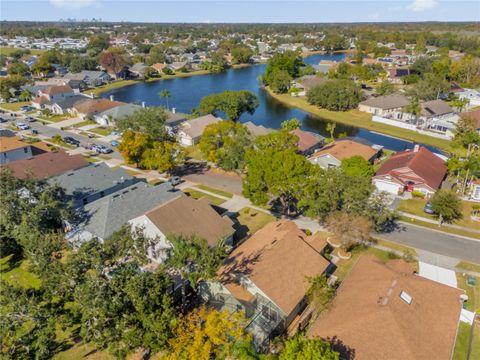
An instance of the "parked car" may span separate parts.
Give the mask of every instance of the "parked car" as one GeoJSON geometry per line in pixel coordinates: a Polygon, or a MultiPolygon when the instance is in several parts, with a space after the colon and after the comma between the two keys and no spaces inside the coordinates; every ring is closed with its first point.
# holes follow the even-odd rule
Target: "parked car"
{"type": "Polygon", "coordinates": [[[16,123],[16,127],[21,130],[27,130],[31,127],[30,126],[24,123],[18,122],[20,123],[16,123]]]}
{"type": "Polygon", "coordinates": [[[169,181],[171,184],[171,185],[175,186],[181,184],[183,180],[178,176],[174,176],[170,178],[169,181]]]}
{"type": "Polygon", "coordinates": [[[27,117],[26,116],[25,121],[32,123],[30,122],[34,122],[37,120],[32,117],[27,117]]]}
{"type": "Polygon", "coordinates": [[[432,204],[429,200],[424,207],[424,212],[428,214],[434,214],[433,207],[432,208],[432,204]]]}
{"type": "Polygon", "coordinates": [[[111,146],[115,147],[119,145],[119,142],[116,140],[112,140],[110,143],[111,146]]]}
{"type": "Polygon", "coordinates": [[[2,117],[0,117],[0,123],[3,123],[8,121],[8,120],[2,117]]]}
{"type": "Polygon", "coordinates": [[[80,145],[80,141],[76,139],[75,139],[72,137],[71,137],[68,136],[63,138],[63,141],[67,144],[73,145],[78,147],[80,145]]]}
{"type": "Polygon", "coordinates": [[[113,150],[106,146],[102,145],[101,145],[97,147],[97,152],[100,153],[104,154],[108,154],[113,152],[113,150]]]}
{"type": "Polygon", "coordinates": [[[25,105],[26,106],[21,106],[20,110],[23,112],[26,112],[31,110],[32,108],[31,106],[25,105]]]}

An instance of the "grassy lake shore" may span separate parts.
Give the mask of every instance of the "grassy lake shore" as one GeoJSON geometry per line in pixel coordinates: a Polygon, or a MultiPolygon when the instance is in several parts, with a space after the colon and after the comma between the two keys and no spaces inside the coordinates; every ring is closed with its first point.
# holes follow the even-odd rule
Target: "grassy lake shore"
{"type": "Polygon", "coordinates": [[[357,110],[352,110],[344,112],[333,111],[322,109],[308,103],[306,99],[298,97],[294,97],[289,94],[276,94],[266,87],[269,94],[275,99],[290,107],[295,107],[322,118],[329,121],[341,123],[361,128],[399,138],[411,141],[422,143],[433,146],[446,151],[453,151],[448,140],[440,139],[417,133],[413,131],[371,121],[371,115],[357,110]]]}

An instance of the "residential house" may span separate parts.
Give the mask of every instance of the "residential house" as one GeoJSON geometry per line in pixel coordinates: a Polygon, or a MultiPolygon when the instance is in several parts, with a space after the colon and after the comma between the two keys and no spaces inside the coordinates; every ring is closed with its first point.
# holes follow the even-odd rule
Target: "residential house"
{"type": "Polygon", "coordinates": [[[292,92],[291,95],[294,96],[305,96],[309,90],[315,87],[324,83],[327,79],[314,75],[308,75],[302,77],[294,82],[293,86],[298,88],[301,91],[297,94],[292,92]]]}
{"type": "Polygon", "coordinates": [[[102,112],[95,114],[93,117],[94,120],[101,125],[116,126],[116,122],[121,119],[125,117],[133,115],[137,111],[142,108],[142,106],[130,103],[120,103],[122,104],[108,109],[102,112]]]}
{"type": "Polygon", "coordinates": [[[307,159],[312,163],[320,166],[325,169],[340,167],[342,160],[355,156],[360,156],[371,163],[379,156],[380,150],[374,145],[372,146],[355,141],[351,139],[340,139],[327,145],[314,153],[307,159]]]}
{"type": "Polygon", "coordinates": [[[426,148],[416,145],[415,148],[399,152],[393,155],[382,165],[373,178],[373,183],[379,191],[384,191],[395,195],[405,191],[418,191],[423,193],[427,196],[434,194],[440,187],[447,173],[447,167],[444,160],[426,148]]]}
{"type": "Polygon", "coordinates": [[[480,109],[476,110],[465,112],[460,113],[460,117],[464,119],[471,119],[477,132],[480,134],[480,109]]]}
{"type": "Polygon", "coordinates": [[[448,360],[452,358],[462,305],[461,298],[463,291],[416,275],[410,265],[403,260],[391,260],[385,263],[372,255],[364,255],[357,262],[342,283],[328,309],[321,314],[307,333],[308,338],[321,338],[331,343],[333,349],[339,351],[341,359],[372,360],[379,359],[400,360],[412,360],[425,359],[448,360]]]}
{"type": "Polygon", "coordinates": [[[201,59],[199,55],[195,53],[195,54],[190,53],[186,53],[182,55],[182,59],[186,61],[187,63],[192,64],[199,64],[201,61],[201,59]]]}
{"type": "Polygon", "coordinates": [[[328,74],[330,70],[330,69],[335,68],[338,64],[339,63],[335,61],[325,60],[321,60],[318,65],[313,65],[313,67],[316,71],[318,73],[328,74]]]}
{"type": "Polygon", "coordinates": [[[45,152],[26,159],[18,160],[10,162],[1,168],[8,168],[16,178],[25,179],[28,177],[38,180],[44,180],[51,177],[60,175],[60,174],[87,166],[89,164],[81,154],[71,155],[62,150],[45,152]]]}
{"type": "Polygon", "coordinates": [[[80,102],[75,103],[73,107],[72,112],[83,119],[91,118],[92,119],[96,118],[97,116],[101,117],[103,112],[116,107],[121,106],[127,104],[125,103],[111,100],[103,98],[97,99],[90,99],[80,102]]]}
{"type": "Polygon", "coordinates": [[[144,182],[132,183],[118,191],[114,192],[84,206],[81,210],[79,214],[81,221],[70,229],[66,236],[67,241],[77,246],[84,242],[95,238],[102,242],[115,232],[119,230],[131,220],[138,217],[161,204],[179,196],[179,192],[174,191],[170,183],[166,182],[156,186],[150,185],[144,182]]]}
{"type": "Polygon", "coordinates": [[[84,70],[79,73],[69,73],[65,75],[65,78],[72,80],[78,80],[84,82],[87,86],[92,87],[96,87],[110,82],[112,79],[109,74],[104,71],[88,70],[84,70]]]}
{"type": "Polygon", "coordinates": [[[31,145],[27,143],[22,141],[17,137],[0,137],[0,165],[7,164],[14,161],[26,159],[33,157],[31,145]]]}
{"type": "Polygon", "coordinates": [[[459,92],[457,92],[457,95],[461,100],[466,99],[469,101],[469,105],[473,107],[480,106],[480,89],[463,89],[463,91],[459,92]]]}
{"type": "Polygon", "coordinates": [[[167,65],[166,67],[170,69],[175,72],[180,70],[184,68],[189,69],[189,65],[187,61],[183,61],[179,62],[172,62],[172,63],[167,65]]]}
{"type": "Polygon", "coordinates": [[[161,74],[163,69],[167,66],[165,63],[156,63],[150,66],[159,73],[161,74]]]}
{"type": "Polygon", "coordinates": [[[173,108],[172,111],[166,110],[165,111],[167,114],[167,118],[165,124],[166,128],[170,135],[174,136],[176,133],[178,128],[186,121],[187,121],[186,115],[179,113],[176,112],[175,108],[173,108]]]}
{"type": "Polygon", "coordinates": [[[410,75],[410,71],[409,68],[403,67],[394,67],[396,68],[391,68],[387,70],[387,80],[392,83],[395,84],[403,84],[403,77],[410,75]]]}
{"type": "Polygon", "coordinates": [[[421,103],[421,114],[419,119],[418,124],[423,126],[429,129],[445,133],[448,132],[453,133],[459,118],[459,117],[449,105],[441,99],[436,100],[428,101],[421,103]]]}
{"type": "Polygon", "coordinates": [[[233,245],[233,236],[235,232],[232,220],[226,216],[220,216],[213,208],[210,204],[207,198],[196,200],[187,196],[179,196],[161,204],[155,208],[130,221],[132,228],[141,228],[145,236],[155,241],[155,245],[149,249],[149,258],[157,262],[163,262],[166,258],[168,249],[172,247],[167,238],[170,234],[188,239],[194,237],[204,239],[208,242],[209,246],[214,247],[222,240],[224,244],[233,245]]]}
{"type": "Polygon", "coordinates": [[[262,125],[257,125],[250,121],[247,122],[243,124],[252,135],[256,136],[260,136],[267,135],[275,131],[274,129],[267,128],[262,125]]]}
{"type": "Polygon", "coordinates": [[[129,69],[130,73],[134,76],[142,79],[143,78],[144,78],[145,71],[149,66],[144,63],[140,63],[140,62],[132,65],[129,69]]]}
{"type": "Polygon", "coordinates": [[[69,97],[76,95],[75,91],[68,85],[56,85],[44,88],[38,89],[38,96],[31,101],[33,107],[40,109],[44,109],[46,105],[50,103],[64,100],[69,97]]]}
{"type": "Polygon", "coordinates": [[[480,179],[477,179],[471,182],[470,194],[470,198],[476,201],[480,201],[480,179]]]}
{"type": "Polygon", "coordinates": [[[70,96],[56,101],[51,101],[43,104],[44,108],[50,110],[53,114],[57,114],[61,115],[69,113],[74,112],[74,105],[81,102],[89,100],[90,98],[82,94],[70,96]]]}
{"type": "Polygon", "coordinates": [[[319,134],[314,133],[309,131],[305,131],[298,128],[291,131],[290,130],[290,134],[298,137],[298,141],[297,146],[299,153],[306,156],[310,155],[314,152],[322,147],[324,143],[325,138],[319,134]]]}
{"type": "Polygon", "coordinates": [[[220,310],[237,311],[243,310],[249,320],[246,330],[253,334],[254,342],[257,348],[264,348],[273,337],[280,334],[300,315],[307,305],[306,298],[307,291],[310,286],[308,279],[323,274],[331,264],[321,254],[327,243],[318,235],[308,236],[291,220],[281,220],[268,224],[245,241],[232,251],[218,272],[218,281],[203,282],[199,287],[200,294],[208,306],[214,307],[220,310]]]}
{"type": "Polygon", "coordinates": [[[371,98],[359,103],[358,110],[369,113],[375,116],[397,120],[403,121],[404,120],[406,121],[410,119],[410,114],[405,114],[402,109],[410,103],[410,102],[406,96],[397,94],[397,95],[380,96],[375,98],[371,98]]]}
{"type": "Polygon", "coordinates": [[[197,144],[201,137],[206,127],[209,125],[217,123],[223,120],[212,115],[208,114],[194,119],[183,122],[177,130],[177,138],[180,144],[184,146],[189,146],[197,144]]]}
{"type": "Polygon", "coordinates": [[[66,200],[71,202],[75,208],[84,206],[108,195],[114,193],[134,184],[141,180],[135,178],[122,168],[114,171],[109,168],[104,162],[99,164],[94,164],[67,172],[58,176],[53,177],[48,181],[51,183],[56,183],[65,189],[66,200]]]}

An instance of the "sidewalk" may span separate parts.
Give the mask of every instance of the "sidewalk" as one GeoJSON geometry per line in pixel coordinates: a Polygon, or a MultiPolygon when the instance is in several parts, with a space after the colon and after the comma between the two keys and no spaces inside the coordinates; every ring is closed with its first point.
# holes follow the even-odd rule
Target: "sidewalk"
{"type": "MultiPolygon", "coordinates": [[[[437,225],[439,225],[438,221],[423,217],[400,211],[398,211],[399,214],[406,217],[425,222],[437,225]]],[[[460,226],[452,224],[445,224],[445,223],[438,227],[440,228],[443,227],[447,227],[460,230],[464,230],[469,232],[476,233],[480,234],[480,229],[476,230],[478,229],[467,228],[460,226]]]]}

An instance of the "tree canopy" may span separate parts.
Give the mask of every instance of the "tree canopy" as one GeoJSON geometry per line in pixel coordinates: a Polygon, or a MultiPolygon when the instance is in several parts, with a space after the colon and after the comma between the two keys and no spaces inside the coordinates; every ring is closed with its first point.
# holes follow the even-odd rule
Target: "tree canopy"
{"type": "Polygon", "coordinates": [[[338,111],[345,111],[357,107],[359,102],[363,99],[363,95],[359,86],[348,80],[338,80],[332,79],[314,87],[308,91],[307,96],[309,103],[329,110],[338,111]]]}
{"type": "Polygon", "coordinates": [[[251,92],[246,90],[234,91],[227,90],[221,93],[211,94],[202,98],[198,109],[201,113],[206,114],[210,113],[212,114],[216,114],[220,111],[225,113],[228,118],[233,121],[236,121],[245,113],[253,114],[259,105],[259,101],[256,95],[251,92]]]}

